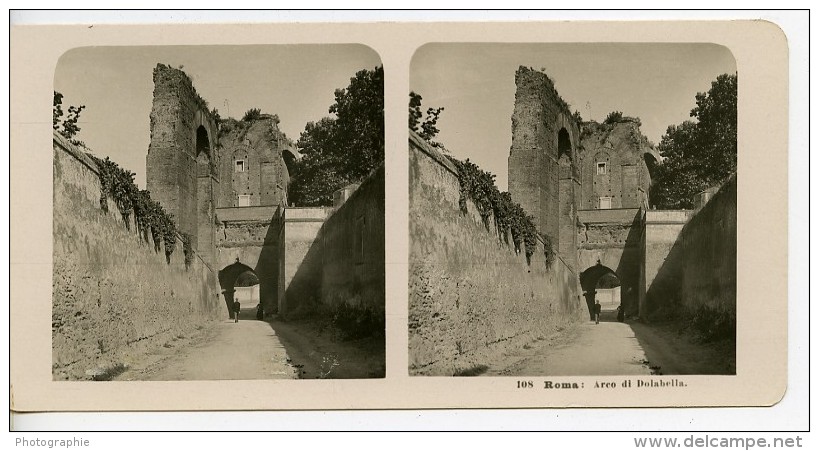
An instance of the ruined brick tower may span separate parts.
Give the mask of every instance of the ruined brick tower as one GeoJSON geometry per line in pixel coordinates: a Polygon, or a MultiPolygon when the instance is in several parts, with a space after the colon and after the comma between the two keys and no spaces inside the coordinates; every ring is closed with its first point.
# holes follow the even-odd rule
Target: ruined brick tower
{"type": "Polygon", "coordinates": [[[189,235],[198,254],[209,263],[213,261],[214,235],[215,231],[214,218],[215,210],[214,195],[219,189],[219,158],[217,142],[217,124],[207,108],[207,104],[196,92],[189,77],[182,71],[159,63],[153,72],[154,90],[153,108],[150,115],[151,127],[151,138],[146,165],[147,187],[151,194],[176,221],[180,231],[189,235]]]}
{"type": "Polygon", "coordinates": [[[574,268],[576,260],[576,236],[575,221],[578,204],[579,184],[577,151],[579,139],[579,128],[572,116],[566,103],[557,93],[552,82],[545,73],[521,66],[516,73],[515,79],[517,88],[512,123],[512,142],[508,163],[509,191],[514,201],[520,203],[526,212],[534,217],[538,231],[551,237],[557,250],[570,267],[574,268]]]}
{"type": "Polygon", "coordinates": [[[147,186],[152,195],[175,220],[181,233],[189,235],[197,255],[219,272],[219,280],[226,305],[229,312],[238,278],[245,273],[253,273],[260,286],[260,301],[270,310],[276,305],[279,236],[281,210],[287,203],[288,170],[285,163],[286,158],[292,159],[291,143],[278,128],[278,117],[258,112],[239,121],[231,118],[219,120],[207,109],[207,102],[198,95],[189,77],[182,71],[159,63],[153,73],[154,97],[151,115],[151,140],[147,157],[147,186]]]}
{"type": "Polygon", "coordinates": [[[643,237],[643,214],[649,207],[648,193],[651,181],[650,171],[661,159],[640,130],[640,122],[636,118],[614,117],[602,124],[595,122],[578,123],[546,74],[521,66],[516,73],[516,93],[512,124],[512,144],[508,162],[510,195],[534,218],[539,233],[550,236],[562,260],[577,273],[588,300],[593,300],[598,281],[603,274],[615,274],[622,292],[622,302],[629,312],[636,312],[642,253],[640,245],[643,237]]]}

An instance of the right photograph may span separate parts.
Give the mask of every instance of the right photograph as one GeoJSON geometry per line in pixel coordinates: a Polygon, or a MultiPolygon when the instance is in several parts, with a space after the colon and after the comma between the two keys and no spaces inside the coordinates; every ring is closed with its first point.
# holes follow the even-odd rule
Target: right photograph
{"type": "Polygon", "coordinates": [[[411,67],[408,119],[409,137],[409,375],[416,376],[736,375],[737,187],[737,64],[729,48],[709,43],[621,43],[479,44],[428,44],[416,50],[411,67]]]}

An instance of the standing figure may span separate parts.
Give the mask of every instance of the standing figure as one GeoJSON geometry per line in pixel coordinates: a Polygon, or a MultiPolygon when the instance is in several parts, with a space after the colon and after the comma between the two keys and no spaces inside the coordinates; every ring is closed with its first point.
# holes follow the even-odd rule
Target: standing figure
{"type": "Polygon", "coordinates": [[[238,323],[239,319],[239,314],[241,309],[240,302],[238,301],[234,301],[233,306],[233,307],[235,322],[238,323]]]}
{"type": "Polygon", "coordinates": [[[599,299],[595,304],[594,308],[595,316],[595,324],[599,324],[600,315],[601,313],[602,307],[599,301],[599,299]]]}

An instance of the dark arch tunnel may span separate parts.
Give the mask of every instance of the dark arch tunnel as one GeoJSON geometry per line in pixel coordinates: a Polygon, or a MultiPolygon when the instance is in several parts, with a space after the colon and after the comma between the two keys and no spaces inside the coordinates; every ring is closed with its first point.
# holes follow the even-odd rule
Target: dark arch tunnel
{"type": "Polygon", "coordinates": [[[591,321],[594,317],[597,289],[606,289],[615,288],[621,286],[621,280],[614,270],[608,267],[603,265],[598,261],[596,265],[588,268],[579,275],[580,282],[586,301],[591,321]]]}
{"type": "Polygon", "coordinates": [[[235,299],[234,297],[237,287],[245,287],[259,285],[260,281],[254,269],[238,261],[223,268],[218,275],[219,282],[223,292],[226,307],[230,318],[234,320],[234,315],[232,307],[235,299]]]}

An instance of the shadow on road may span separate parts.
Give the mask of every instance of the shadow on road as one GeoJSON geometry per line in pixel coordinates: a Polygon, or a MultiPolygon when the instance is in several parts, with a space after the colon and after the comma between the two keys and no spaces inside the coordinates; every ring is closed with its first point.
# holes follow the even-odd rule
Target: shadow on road
{"type": "MultiPolygon", "coordinates": [[[[371,337],[353,340],[342,340],[328,318],[318,317],[284,321],[275,314],[265,319],[279,339],[288,354],[291,364],[299,370],[299,377],[303,379],[342,379],[381,378],[385,377],[385,341],[383,337],[371,337]]],[[[245,318],[244,310],[239,321],[245,318]]],[[[255,321],[255,308],[252,317],[255,321]]]]}
{"type": "Polygon", "coordinates": [[[719,342],[705,343],[694,334],[677,323],[656,323],[648,324],[638,321],[627,321],[634,332],[639,344],[644,350],[649,366],[654,374],[671,375],[736,375],[736,355],[735,342],[728,340],[723,340],[719,342]]]}

